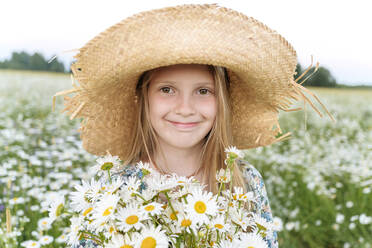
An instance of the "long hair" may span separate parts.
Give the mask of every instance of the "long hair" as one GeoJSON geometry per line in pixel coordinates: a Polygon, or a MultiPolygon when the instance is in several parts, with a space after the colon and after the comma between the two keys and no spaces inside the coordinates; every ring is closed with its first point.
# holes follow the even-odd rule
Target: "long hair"
{"type": "MultiPolygon", "coordinates": [[[[214,78],[216,99],[217,99],[217,111],[215,121],[211,129],[204,139],[201,154],[201,166],[195,174],[202,170],[202,182],[206,184],[209,192],[217,193],[216,173],[222,168],[226,169],[225,160],[226,156],[224,152],[225,148],[233,144],[231,128],[231,108],[229,98],[229,85],[230,83],[226,69],[219,66],[207,65],[214,78]]],[[[136,163],[140,161],[152,161],[158,143],[157,136],[150,122],[149,113],[148,90],[152,77],[157,70],[161,69],[161,67],[144,72],[139,79],[136,87],[137,117],[135,122],[131,144],[131,149],[124,164],[129,164],[136,163]]],[[[247,190],[243,176],[239,166],[235,164],[232,186],[239,186],[243,188],[244,192],[247,190]]]]}

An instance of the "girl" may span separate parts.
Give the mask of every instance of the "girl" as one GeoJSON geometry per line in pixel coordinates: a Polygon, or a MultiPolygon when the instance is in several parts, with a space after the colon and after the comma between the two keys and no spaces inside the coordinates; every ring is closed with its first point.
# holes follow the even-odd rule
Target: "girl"
{"type": "MultiPolygon", "coordinates": [[[[287,136],[277,137],[281,132],[278,122],[278,110],[288,110],[292,99],[306,99],[302,92],[303,88],[292,80],[297,62],[295,50],[284,38],[260,22],[235,11],[212,4],[196,5],[190,4],[143,12],[128,18],[104,31],[81,48],[71,69],[80,86],[73,84],[74,88],[57,95],[76,93],[73,97],[65,97],[65,109],[72,117],[84,117],[80,130],[84,148],[92,154],[103,155],[108,151],[113,155],[119,156],[128,166],[114,176],[128,177],[137,174],[132,165],[140,161],[147,161],[153,169],[163,174],[172,173],[188,177],[192,176],[208,186],[209,191],[217,193],[215,174],[219,169],[224,168],[225,148],[232,145],[245,149],[269,145],[287,136]]],[[[232,184],[254,192],[260,201],[255,211],[268,221],[272,222],[272,215],[264,183],[259,172],[245,160],[240,160],[235,168],[232,184]]],[[[277,234],[265,238],[269,247],[278,247],[277,234]]],[[[81,240],[80,247],[97,247],[90,241],[81,240]]]]}

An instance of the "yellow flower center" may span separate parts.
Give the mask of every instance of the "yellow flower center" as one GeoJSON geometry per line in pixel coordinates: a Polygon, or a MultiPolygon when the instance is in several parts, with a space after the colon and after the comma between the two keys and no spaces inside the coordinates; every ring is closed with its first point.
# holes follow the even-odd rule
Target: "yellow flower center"
{"type": "Polygon", "coordinates": [[[61,205],[60,203],[56,209],[55,213],[57,217],[61,215],[62,213],[62,211],[64,206],[61,202],[61,205]]]}
{"type": "Polygon", "coordinates": [[[152,205],[148,205],[150,206],[146,206],[145,209],[147,211],[152,211],[156,208],[152,205]]]}
{"type": "Polygon", "coordinates": [[[111,205],[110,207],[109,207],[103,212],[103,216],[107,216],[110,215],[113,208],[111,205]]]}
{"type": "Polygon", "coordinates": [[[215,227],[219,229],[222,229],[223,227],[223,225],[219,224],[215,224],[215,227]]]}
{"type": "Polygon", "coordinates": [[[186,227],[191,225],[191,220],[187,219],[183,219],[181,223],[181,226],[186,227]]]}
{"type": "Polygon", "coordinates": [[[33,246],[37,246],[37,243],[34,242],[30,245],[33,246]]]}
{"type": "Polygon", "coordinates": [[[45,221],[43,221],[42,224],[45,225],[48,223],[45,221]]]}
{"type": "Polygon", "coordinates": [[[120,248],[133,248],[133,246],[127,245],[122,245],[124,246],[120,246],[120,248]]]}
{"type": "Polygon", "coordinates": [[[116,230],[114,228],[114,227],[111,226],[109,230],[110,234],[111,233],[116,230]]]}
{"type": "Polygon", "coordinates": [[[195,211],[200,214],[204,213],[205,212],[207,208],[205,203],[201,201],[197,201],[194,206],[195,211]]]}
{"type": "Polygon", "coordinates": [[[92,208],[88,208],[83,212],[83,216],[87,216],[87,214],[88,214],[94,209],[92,208]]]}
{"type": "Polygon", "coordinates": [[[132,225],[138,222],[138,218],[139,220],[138,216],[134,215],[132,215],[126,218],[126,223],[132,225]]]}
{"type": "Polygon", "coordinates": [[[178,214],[178,211],[175,211],[175,213],[172,212],[170,215],[170,217],[172,220],[176,220],[177,219],[176,215],[178,214]]]}
{"type": "Polygon", "coordinates": [[[156,246],[156,240],[152,237],[147,237],[142,241],[141,246],[141,248],[155,248],[156,246]]]}

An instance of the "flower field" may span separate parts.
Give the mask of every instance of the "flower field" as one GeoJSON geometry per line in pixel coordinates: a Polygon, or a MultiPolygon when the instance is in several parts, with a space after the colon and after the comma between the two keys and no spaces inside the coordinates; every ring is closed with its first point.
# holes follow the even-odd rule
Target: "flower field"
{"type": "MultiPolygon", "coordinates": [[[[292,138],[267,147],[247,150],[245,154],[247,160],[260,171],[265,181],[273,214],[278,225],[283,227],[278,234],[280,247],[372,247],[372,91],[344,89],[311,89],[324,103],[337,121],[333,123],[326,115],[321,119],[307,104],[305,112],[281,113],[280,123],[283,132],[292,132],[292,138]]],[[[83,150],[79,138],[79,118],[71,121],[66,115],[58,113],[63,109],[62,96],[56,100],[56,111],[52,112],[52,97],[56,92],[71,88],[70,76],[54,73],[23,72],[0,70],[0,247],[64,247],[69,224],[62,221],[50,222],[47,209],[57,194],[66,193],[73,190],[73,186],[92,175],[92,171],[88,167],[95,164],[96,157],[83,150]]]]}

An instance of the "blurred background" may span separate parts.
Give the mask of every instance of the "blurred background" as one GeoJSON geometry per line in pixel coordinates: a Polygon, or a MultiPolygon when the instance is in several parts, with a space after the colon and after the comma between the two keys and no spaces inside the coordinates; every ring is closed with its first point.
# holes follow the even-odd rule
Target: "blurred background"
{"type": "Polygon", "coordinates": [[[372,69],[371,54],[372,34],[368,31],[372,22],[368,1],[248,1],[147,1],[139,0],[134,2],[120,1],[36,1],[3,0],[0,18],[0,233],[0,247],[20,247],[23,241],[33,240],[41,247],[62,247],[68,230],[68,223],[58,222],[48,223],[47,203],[58,193],[70,191],[74,183],[88,177],[88,167],[93,165],[96,157],[84,151],[77,131],[81,119],[70,120],[66,115],[58,113],[63,109],[62,97],[56,99],[56,110],[52,113],[52,97],[56,92],[71,89],[70,66],[77,49],[104,30],[125,18],[141,11],[187,3],[217,3],[256,18],[285,37],[297,51],[298,57],[297,76],[309,68],[308,76],[314,71],[316,62],[320,63],[319,69],[302,84],[318,97],[337,121],[333,122],[312,95],[308,95],[324,117],[319,116],[304,101],[296,104],[305,111],[280,113],[280,123],[283,133],[291,132],[291,138],[264,148],[246,150],[246,157],[261,173],[264,179],[275,221],[282,228],[278,234],[280,247],[372,247],[372,69]]]}

